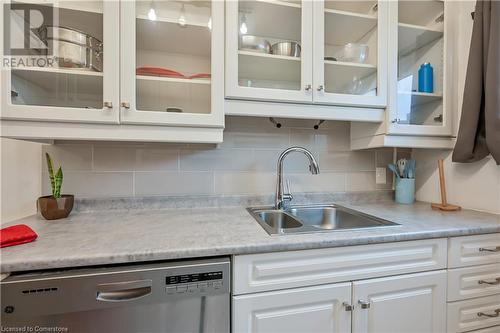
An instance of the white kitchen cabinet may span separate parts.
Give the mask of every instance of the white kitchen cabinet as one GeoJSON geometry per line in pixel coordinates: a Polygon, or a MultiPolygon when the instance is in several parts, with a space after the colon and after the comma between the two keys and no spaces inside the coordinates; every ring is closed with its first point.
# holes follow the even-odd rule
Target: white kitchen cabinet
{"type": "Polygon", "coordinates": [[[441,268],[446,268],[446,250],[442,247],[444,239],[405,242],[336,248],[234,256],[232,309],[233,313],[232,322],[234,332],[361,332],[399,333],[412,332],[441,333],[446,331],[446,294],[447,272],[441,268]]]}
{"type": "Polygon", "coordinates": [[[388,146],[395,147],[438,148],[453,148],[452,132],[453,113],[457,106],[453,89],[457,89],[453,82],[455,75],[454,59],[456,52],[455,33],[458,29],[458,24],[466,24],[465,19],[470,20],[470,15],[466,18],[458,16],[458,6],[450,1],[432,0],[422,1],[390,1],[389,6],[389,19],[388,52],[389,56],[388,77],[389,87],[387,112],[385,122],[377,125],[363,124],[351,124],[351,149],[362,149],[388,146]],[[419,86],[419,70],[423,64],[430,64],[433,72],[432,89],[424,89],[423,85],[419,86]]]}
{"type": "Polygon", "coordinates": [[[227,114],[236,115],[273,116],[379,122],[383,120],[383,109],[386,105],[387,87],[387,57],[388,1],[310,1],[240,0],[226,2],[226,72],[225,89],[227,114]],[[277,54],[268,46],[287,41],[300,43],[300,54],[290,55],[277,54]],[[344,53],[344,45],[363,44],[368,50],[360,61],[344,53]],[[246,38],[259,37],[264,47],[257,51],[247,47],[246,38]],[[286,105],[280,103],[296,103],[286,105]]]}
{"type": "Polygon", "coordinates": [[[353,282],[353,304],[357,307],[353,314],[353,331],[358,333],[367,332],[401,333],[410,332],[442,333],[446,331],[446,271],[438,271],[398,276],[353,282]]]}
{"type": "Polygon", "coordinates": [[[324,1],[313,1],[313,52],[314,56],[313,67],[314,103],[359,106],[385,107],[387,102],[387,94],[388,26],[388,1],[351,1],[326,0],[324,1]],[[356,54],[356,47],[362,47],[362,54],[356,54]]]}
{"type": "MultiPolygon", "coordinates": [[[[165,141],[174,142],[202,142],[213,143],[222,142],[222,133],[224,125],[224,50],[224,3],[220,1],[57,1],[58,14],[53,24],[70,27],[88,33],[102,41],[103,49],[103,67],[89,70],[71,68],[29,67],[2,71],[2,136],[6,137],[39,140],[165,141]]],[[[38,6],[46,10],[51,9],[47,4],[38,6]]]]}
{"type": "MultiPolygon", "coordinates": [[[[84,32],[102,42],[103,52],[96,51],[96,67],[89,69],[61,68],[57,66],[49,67],[54,58],[50,55],[41,56],[42,51],[27,51],[31,53],[17,56],[18,61],[23,59],[26,64],[2,68],[2,86],[1,93],[2,105],[1,119],[15,120],[102,123],[119,123],[119,117],[119,39],[115,36],[119,28],[119,2],[101,0],[84,2],[66,1],[58,1],[53,6],[32,4],[30,7],[34,12],[39,11],[44,14],[45,24],[61,26],[84,32]],[[38,60],[32,63],[26,62],[29,58],[38,60]]],[[[6,25],[10,23],[2,20],[2,29],[14,30],[17,25],[24,23],[24,16],[15,11],[11,11],[10,29],[6,25]]],[[[30,38],[34,40],[45,40],[34,28],[30,33],[30,38]]],[[[23,34],[19,32],[13,39],[23,38],[23,34]]],[[[1,54],[5,54],[10,50],[5,50],[1,54]]],[[[13,50],[17,45],[11,45],[13,50]]]]}
{"type": "Polygon", "coordinates": [[[232,332],[276,333],[303,332],[347,333],[351,331],[351,312],[345,309],[350,304],[351,296],[351,283],[342,283],[294,289],[238,296],[233,297],[232,304],[232,332]]]}
{"type": "Polygon", "coordinates": [[[222,47],[224,43],[224,3],[220,1],[155,1],[121,1],[121,121],[125,124],[143,124],[216,127],[221,127],[223,123],[223,61],[224,53],[222,47]],[[139,70],[151,67],[167,69],[179,74],[164,76],[145,74],[139,70]],[[153,5],[157,15],[156,20],[151,20],[147,14],[153,5]],[[182,25],[179,20],[183,18],[185,21],[182,25]]]}

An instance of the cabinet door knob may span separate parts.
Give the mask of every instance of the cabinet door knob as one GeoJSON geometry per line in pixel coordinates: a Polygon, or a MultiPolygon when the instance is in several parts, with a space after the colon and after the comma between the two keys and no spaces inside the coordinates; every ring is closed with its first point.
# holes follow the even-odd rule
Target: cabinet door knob
{"type": "Polygon", "coordinates": [[[126,109],[130,109],[130,103],[128,102],[123,102],[122,101],[121,106],[126,109]]]}
{"type": "Polygon", "coordinates": [[[309,84],[305,86],[305,90],[308,91],[310,91],[312,89],[312,85],[309,84]]]}
{"type": "Polygon", "coordinates": [[[369,309],[370,307],[370,303],[369,301],[359,300],[358,303],[360,305],[361,309],[369,309]]]}
{"type": "Polygon", "coordinates": [[[103,105],[104,107],[109,109],[113,108],[113,103],[111,102],[104,102],[103,105]]]}
{"type": "Polygon", "coordinates": [[[353,311],[353,306],[350,304],[346,302],[343,302],[342,304],[345,310],[346,311],[351,312],[349,311],[353,311]]]}
{"type": "Polygon", "coordinates": [[[319,85],[317,89],[317,91],[323,91],[324,90],[324,86],[323,85],[319,85]]]}

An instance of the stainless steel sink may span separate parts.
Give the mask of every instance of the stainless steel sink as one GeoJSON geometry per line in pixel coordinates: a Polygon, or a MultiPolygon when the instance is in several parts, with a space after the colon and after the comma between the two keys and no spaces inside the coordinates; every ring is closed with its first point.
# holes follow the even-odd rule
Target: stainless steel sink
{"type": "Polygon", "coordinates": [[[344,207],[334,204],[329,205],[321,205],[293,206],[286,210],[277,210],[272,207],[254,207],[246,208],[249,212],[270,235],[281,234],[312,233],[319,232],[328,232],[340,230],[347,230],[398,226],[399,224],[378,218],[344,207]]]}

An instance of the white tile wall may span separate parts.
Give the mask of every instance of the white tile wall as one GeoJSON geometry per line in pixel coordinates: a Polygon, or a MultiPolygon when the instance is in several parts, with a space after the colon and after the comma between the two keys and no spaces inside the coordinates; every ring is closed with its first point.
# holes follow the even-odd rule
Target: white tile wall
{"type": "MultiPolygon", "coordinates": [[[[320,175],[309,175],[307,158],[299,154],[289,155],[285,162],[285,172],[291,183],[292,191],[298,192],[351,191],[361,191],[391,188],[392,184],[375,185],[375,166],[392,160],[392,149],[353,152],[349,150],[349,122],[325,122],[318,131],[312,128],[316,121],[298,120],[281,120],[283,127],[278,129],[265,118],[227,117],[224,143],[217,145],[107,143],[63,143],[44,147],[43,151],[51,154],[56,165],[62,165],[64,172],[63,192],[75,194],[80,197],[143,196],[190,194],[272,194],[275,186],[277,158],[282,150],[295,144],[310,149],[319,161],[321,171],[320,175]]],[[[43,192],[47,194],[50,190],[44,161],[43,172],[43,192]]],[[[387,180],[392,183],[392,176],[387,180]]]]}

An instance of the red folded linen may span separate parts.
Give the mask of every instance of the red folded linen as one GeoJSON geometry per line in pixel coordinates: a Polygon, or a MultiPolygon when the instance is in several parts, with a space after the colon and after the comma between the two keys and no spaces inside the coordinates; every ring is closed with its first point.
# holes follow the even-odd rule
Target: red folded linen
{"type": "Polygon", "coordinates": [[[165,77],[180,78],[186,78],[183,74],[169,69],[160,67],[156,67],[144,66],[145,67],[140,67],[136,69],[136,74],[138,75],[159,76],[165,77]]]}
{"type": "Polygon", "coordinates": [[[21,225],[16,225],[0,229],[0,248],[17,245],[34,241],[38,236],[31,228],[23,224],[19,224],[21,225]]]}
{"type": "Polygon", "coordinates": [[[189,79],[204,78],[211,78],[211,74],[207,73],[198,73],[200,74],[195,74],[188,77],[189,79]]]}

